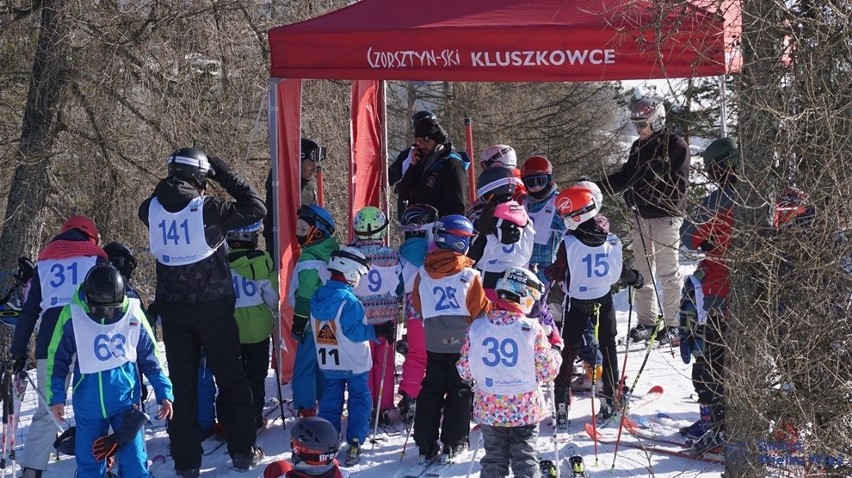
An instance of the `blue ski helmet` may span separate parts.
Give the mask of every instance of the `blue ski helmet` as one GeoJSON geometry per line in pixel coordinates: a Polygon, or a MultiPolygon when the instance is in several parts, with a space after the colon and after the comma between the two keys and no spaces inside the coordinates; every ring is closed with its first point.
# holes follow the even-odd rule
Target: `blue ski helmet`
{"type": "Polygon", "coordinates": [[[262,222],[258,220],[258,222],[239,228],[228,231],[226,235],[226,240],[230,247],[237,248],[256,247],[262,227],[262,222]]]}
{"type": "Polygon", "coordinates": [[[335,223],[333,217],[329,211],[317,205],[302,205],[297,212],[297,217],[305,221],[311,226],[311,230],[308,235],[303,245],[309,245],[329,237],[333,235],[335,231],[335,223]]]}
{"type": "Polygon", "coordinates": [[[470,245],[470,238],[476,235],[472,224],[469,219],[462,215],[456,214],[451,214],[443,217],[437,222],[434,237],[434,241],[439,248],[454,251],[462,254],[466,253],[470,245]]]}

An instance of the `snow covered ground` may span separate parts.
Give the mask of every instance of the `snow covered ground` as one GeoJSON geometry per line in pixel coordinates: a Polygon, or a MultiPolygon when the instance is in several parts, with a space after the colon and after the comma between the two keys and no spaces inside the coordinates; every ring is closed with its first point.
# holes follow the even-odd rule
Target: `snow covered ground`
{"type": "MultiPolygon", "coordinates": [[[[570,411],[571,424],[567,433],[561,433],[558,438],[561,477],[571,477],[567,459],[572,449],[583,456],[590,476],[628,477],[639,476],[676,477],[719,476],[723,466],[685,458],[668,456],[653,451],[621,447],[612,472],[614,446],[605,444],[598,446],[597,467],[594,443],[583,429],[591,419],[590,399],[588,395],[577,395],[570,411]]],[[[647,367],[641,376],[636,391],[642,393],[657,384],[665,388],[662,397],[634,412],[632,416],[654,418],[659,411],[673,417],[666,425],[687,425],[697,418],[698,406],[691,398],[690,366],[681,361],[678,351],[665,347],[652,351],[647,367]]],[[[365,478],[386,478],[402,475],[401,471],[416,462],[416,448],[410,440],[405,455],[401,453],[405,439],[404,428],[399,424],[394,432],[381,434],[376,445],[365,444],[361,463],[349,469],[355,475],[365,478]]],[[[276,421],[258,438],[258,445],[263,448],[267,457],[259,467],[239,475],[232,470],[225,446],[203,458],[202,477],[261,477],[266,463],[289,457],[289,428],[295,421],[288,409],[283,428],[278,411],[272,414],[276,421]]],[[[168,438],[163,423],[155,421],[146,432],[151,474],[158,478],[174,476],[173,463],[167,456],[168,438]]],[[[18,451],[25,439],[30,419],[36,405],[35,393],[29,388],[22,403],[21,423],[17,435],[18,451]]],[[[554,452],[553,430],[547,419],[543,424],[538,443],[541,458],[553,460],[554,452]]],[[[64,457],[52,462],[44,476],[48,478],[73,476],[75,468],[73,457],[64,457]]],[[[626,291],[616,295],[620,336],[626,334],[628,305],[626,291]]],[[[467,474],[473,451],[468,449],[460,458],[460,462],[442,476],[462,477],[467,474]]],[[[643,357],[644,349],[629,352],[627,366],[628,384],[632,383],[643,357]]],[[[267,397],[276,397],[274,373],[270,373],[267,382],[267,397]]],[[[217,444],[212,438],[203,443],[207,451],[217,444]]],[[[640,442],[636,438],[624,432],[624,442],[640,442]]],[[[281,388],[285,399],[291,396],[289,384],[281,388]]],[[[474,447],[480,436],[477,430],[470,438],[474,447]]],[[[478,476],[478,461],[473,465],[472,476],[478,476]]],[[[684,273],[690,273],[694,266],[683,265],[684,273]]],[[[11,473],[11,467],[7,465],[4,473],[11,473]]],[[[616,425],[610,425],[609,429],[616,430],[616,425]]],[[[151,402],[148,411],[155,409],[151,402]]],[[[483,455],[480,448],[477,459],[483,455]]]]}

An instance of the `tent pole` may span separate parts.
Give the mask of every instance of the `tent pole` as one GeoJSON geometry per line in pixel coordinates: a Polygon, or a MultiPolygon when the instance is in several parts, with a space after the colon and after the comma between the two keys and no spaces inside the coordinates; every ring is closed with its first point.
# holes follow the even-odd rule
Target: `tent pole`
{"type": "MultiPolygon", "coordinates": [[[[389,221],[392,216],[388,172],[388,164],[389,160],[388,151],[387,111],[387,80],[381,80],[380,85],[380,107],[381,115],[380,119],[381,129],[381,149],[382,167],[381,176],[382,178],[381,189],[382,208],[389,221]]],[[[385,245],[389,245],[390,235],[386,234],[384,240],[385,245]]]]}
{"type": "Polygon", "coordinates": [[[721,74],[718,78],[719,80],[720,102],[720,137],[727,137],[727,118],[726,103],[727,99],[726,90],[726,76],[721,74]]]}
{"type": "Polygon", "coordinates": [[[475,192],[475,164],[476,164],[472,128],[472,118],[464,118],[466,148],[471,161],[471,163],[468,169],[468,181],[469,195],[468,199],[469,205],[473,203],[476,197],[475,192]]]}

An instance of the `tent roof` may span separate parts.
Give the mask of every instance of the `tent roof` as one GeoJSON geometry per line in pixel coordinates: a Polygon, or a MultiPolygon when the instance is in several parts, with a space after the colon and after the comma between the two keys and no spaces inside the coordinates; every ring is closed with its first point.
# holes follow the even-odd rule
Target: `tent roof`
{"type": "Polygon", "coordinates": [[[436,0],[415,3],[408,0],[364,0],[316,18],[270,30],[271,76],[281,78],[439,80],[466,81],[590,81],[719,75],[739,68],[739,56],[731,53],[739,35],[739,6],[732,0],[725,0],[724,16],[711,8],[697,7],[698,0],[676,2],[605,0],[436,0]]]}

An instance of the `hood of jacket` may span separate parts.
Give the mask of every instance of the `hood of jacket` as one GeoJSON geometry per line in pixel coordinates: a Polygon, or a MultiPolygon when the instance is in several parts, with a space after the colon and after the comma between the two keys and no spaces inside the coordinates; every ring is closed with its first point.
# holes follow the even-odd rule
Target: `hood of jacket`
{"type": "Polygon", "coordinates": [[[334,237],[329,237],[319,242],[303,248],[299,259],[300,261],[309,260],[319,260],[327,262],[330,258],[331,253],[339,248],[339,244],[334,237]]]}
{"type": "Polygon", "coordinates": [[[474,263],[473,259],[453,251],[438,249],[429,253],[426,257],[424,263],[424,267],[431,278],[436,279],[454,274],[466,268],[472,267],[474,263]]]}
{"type": "Polygon", "coordinates": [[[419,267],[423,265],[427,251],[428,241],[425,237],[414,237],[408,239],[400,246],[399,255],[414,266],[419,267]]]}
{"type": "Polygon", "coordinates": [[[168,178],[160,181],[155,188],[153,195],[168,212],[175,212],[184,208],[189,201],[201,195],[201,193],[194,185],[187,181],[173,178],[168,178]]]}
{"type": "Polygon", "coordinates": [[[272,268],[271,259],[262,251],[254,249],[234,249],[229,252],[228,257],[231,269],[241,276],[252,280],[267,279],[272,268]]]}

